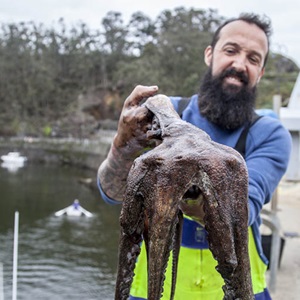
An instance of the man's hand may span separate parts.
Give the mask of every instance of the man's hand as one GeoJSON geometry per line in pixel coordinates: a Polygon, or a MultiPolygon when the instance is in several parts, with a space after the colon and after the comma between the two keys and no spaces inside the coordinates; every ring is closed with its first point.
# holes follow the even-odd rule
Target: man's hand
{"type": "Polygon", "coordinates": [[[125,101],[123,107],[119,121],[117,133],[115,137],[107,157],[100,166],[98,172],[98,176],[102,189],[106,194],[109,197],[116,200],[122,201],[126,185],[126,180],[130,169],[133,163],[134,159],[144,152],[146,148],[151,147],[155,143],[153,138],[147,136],[147,130],[150,129],[153,117],[147,108],[141,105],[141,103],[144,99],[154,95],[158,90],[158,86],[137,86],[125,101]]]}
{"type": "Polygon", "coordinates": [[[125,101],[123,107],[119,121],[117,134],[114,140],[114,147],[118,149],[123,149],[125,154],[134,159],[146,148],[151,147],[152,142],[146,134],[151,127],[152,117],[153,117],[147,108],[141,105],[141,103],[144,99],[154,95],[158,90],[158,86],[144,86],[138,85],[132,92],[125,101]]]}

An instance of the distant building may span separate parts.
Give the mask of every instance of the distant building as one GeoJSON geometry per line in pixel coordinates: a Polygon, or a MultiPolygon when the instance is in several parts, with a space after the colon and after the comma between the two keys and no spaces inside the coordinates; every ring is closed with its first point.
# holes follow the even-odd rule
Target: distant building
{"type": "Polygon", "coordinates": [[[280,118],[284,126],[290,131],[292,138],[292,152],[290,161],[286,175],[286,180],[300,181],[300,72],[294,86],[289,102],[288,107],[284,108],[280,108],[280,118]]]}

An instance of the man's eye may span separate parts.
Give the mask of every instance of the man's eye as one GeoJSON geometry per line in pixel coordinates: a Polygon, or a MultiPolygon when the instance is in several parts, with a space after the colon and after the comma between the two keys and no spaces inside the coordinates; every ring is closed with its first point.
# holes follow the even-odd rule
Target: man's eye
{"type": "Polygon", "coordinates": [[[249,57],[249,61],[253,64],[257,65],[260,64],[260,59],[254,56],[250,56],[252,57],[249,57]]]}
{"type": "Polygon", "coordinates": [[[225,53],[226,53],[230,55],[231,54],[235,54],[236,52],[236,50],[231,48],[227,48],[229,49],[225,49],[225,53]]]}

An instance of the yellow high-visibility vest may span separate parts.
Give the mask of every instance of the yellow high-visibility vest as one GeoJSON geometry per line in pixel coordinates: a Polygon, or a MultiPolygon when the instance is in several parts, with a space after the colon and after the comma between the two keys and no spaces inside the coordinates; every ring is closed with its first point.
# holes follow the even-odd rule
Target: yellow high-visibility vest
{"type": "MultiPolygon", "coordinates": [[[[177,279],[175,295],[174,299],[177,300],[187,299],[192,300],[222,300],[224,296],[222,288],[224,282],[221,276],[215,269],[217,262],[213,257],[210,249],[198,249],[181,246],[178,264],[177,279]]],[[[262,293],[266,287],[265,273],[267,268],[266,264],[262,260],[257,251],[251,227],[249,227],[249,251],[251,270],[251,275],[254,294],[262,293]]],[[[134,273],[135,274],[130,293],[132,297],[140,299],[147,299],[147,260],[145,247],[143,242],[140,255],[138,257],[134,273]]],[[[163,300],[169,300],[170,296],[172,273],[172,255],[171,253],[166,273],[166,278],[164,284],[163,300]]]]}

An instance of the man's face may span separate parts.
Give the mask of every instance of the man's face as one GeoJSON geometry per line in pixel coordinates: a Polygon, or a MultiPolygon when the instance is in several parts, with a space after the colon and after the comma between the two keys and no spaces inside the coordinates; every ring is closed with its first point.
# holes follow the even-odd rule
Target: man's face
{"type": "Polygon", "coordinates": [[[210,45],[205,52],[205,61],[209,68],[203,79],[200,89],[199,107],[201,114],[214,124],[230,130],[235,129],[251,121],[255,104],[256,92],[256,86],[264,72],[264,61],[268,51],[268,42],[265,34],[258,26],[242,21],[235,21],[228,24],[220,31],[219,39],[213,49],[210,45]]]}
{"type": "Polygon", "coordinates": [[[228,70],[235,70],[228,73],[223,80],[222,85],[224,90],[239,91],[243,86],[245,87],[252,88],[256,86],[264,72],[264,61],[268,51],[268,43],[266,35],[260,28],[255,25],[239,20],[228,24],[220,30],[219,39],[213,49],[210,45],[205,51],[205,63],[212,68],[212,76],[216,77],[228,70]]]}

